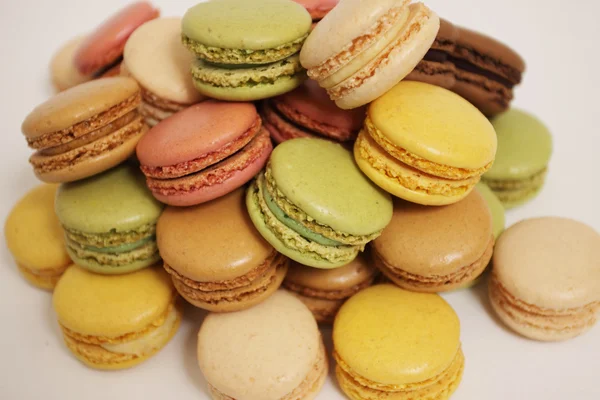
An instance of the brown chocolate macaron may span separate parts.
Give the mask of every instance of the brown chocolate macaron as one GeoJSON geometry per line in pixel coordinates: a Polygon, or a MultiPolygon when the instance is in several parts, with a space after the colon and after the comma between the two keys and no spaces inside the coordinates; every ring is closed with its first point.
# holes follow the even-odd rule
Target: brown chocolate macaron
{"type": "Polygon", "coordinates": [[[295,294],[311,311],[319,323],[332,323],[338,310],[347,299],[373,283],[378,273],[368,257],[362,252],[354,261],[342,267],[333,269],[319,269],[306,266],[292,261],[283,285],[287,289],[295,294]]]}
{"type": "Polygon", "coordinates": [[[451,59],[456,68],[456,82],[451,90],[468,100],[487,116],[492,117],[507,110],[513,97],[513,88],[520,83],[526,66],[520,55],[510,48],[497,40],[482,34],[459,26],[459,33],[451,59]]]}
{"type": "Polygon", "coordinates": [[[392,282],[407,290],[423,292],[440,292],[456,289],[475,279],[484,271],[492,256],[494,241],[491,213],[484,199],[477,191],[473,191],[464,199],[452,205],[437,207],[429,207],[406,202],[395,198],[393,218],[380,237],[372,242],[372,251],[375,264],[392,282]]]}
{"type": "Polygon", "coordinates": [[[159,219],[157,226],[157,241],[160,253],[164,261],[164,268],[170,274],[176,289],[186,300],[197,307],[216,312],[228,312],[246,309],[263,301],[279,288],[288,268],[288,259],[280,254],[261,237],[254,227],[246,211],[244,189],[240,188],[223,197],[194,207],[167,207],[159,219]]]}
{"type": "Polygon", "coordinates": [[[454,85],[456,81],[456,67],[449,58],[454,52],[455,46],[459,35],[458,30],[452,23],[444,19],[440,19],[440,28],[435,40],[423,59],[405,79],[427,83],[446,88],[451,89],[454,85]]]}
{"type": "Polygon", "coordinates": [[[115,166],[134,154],[137,143],[148,128],[137,111],[141,99],[140,88],[133,79],[124,77],[113,77],[84,83],[57,94],[37,107],[27,116],[22,125],[22,130],[30,147],[38,151],[29,158],[35,173],[40,180],[51,183],[76,181],[100,173],[115,166]]]}

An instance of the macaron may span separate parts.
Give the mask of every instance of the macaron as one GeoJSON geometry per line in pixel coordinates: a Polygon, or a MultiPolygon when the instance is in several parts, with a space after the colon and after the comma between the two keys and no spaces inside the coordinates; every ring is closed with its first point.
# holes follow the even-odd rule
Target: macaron
{"type": "Polygon", "coordinates": [[[181,42],[181,17],[155,19],[144,24],[136,30],[127,41],[124,49],[122,73],[132,77],[138,82],[141,88],[142,98],[139,110],[148,125],[153,126],[177,112],[205,99],[195,88],[189,74],[189,68],[194,59],[193,55],[187,51],[181,42]]]}
{"type": "Polygon", "coordinates": [[[74,55],[80,45],[85,39],[85,35],[80,35],[70,40],[59,48],[53,56],[50,63],[50,73],[53,85],[57,91],[63,91],[93,78],[89,75],[81,74],[74,65],[74,55]]]}
{"type": "Polygon", "coordinates": [[[262,103],[261,112],[266,129],[270,132],[273,139],[277,144],[286,140],[303,137],[320,137],[342,142],[354,140],[363,123],[365,116],[365,108],[361,107],[351,110],[343,110],[336,106],[323,89],[313,80],[308,80],[296,89],[283,95],[266,100],[262,103]]]}
{"type": "Polygon", "coordinates": [[[331,269],[319,269],[292,262],[283,284],[284,287],[296,295],[311,311],[319,323],[331,324],[340,307],[349,298],[372,284],[377,276],[377,271],[365,254],[360,254],[357,258],[348,264],[339,268],[331,269]]]}
{"type": "Polygon", "coordinates": [[[342,390],[351,400],[378,399],[448,399],[460,384],[464,367],[464,358],[460,342],[460,325],[458,317],[449,304],[436,294],[409,292],[389,284],[384,284],[367,288],[351,298],[343,305],[336,317],[333,329],[334,357],[337,363],[336,376],[342,390]]]}
{"type": "Polygon", "coordinates": [[[168,343],[178,330],[182,315],[182,306],[176,302],[177,297],[167,274],[158,266],[124,275],[114,276],[100,275],[91,272],[74,265],[67,270],[59,282],[53,294],[53,304],[66,345],[76,358],[92,369],[117,370],[135,366],[154,355],[168,343]]]}
{"type": "Polygon", "coordinates": [[[375,186],[362,174],[353,161],[351,153],[339,144],[319,139],[302,138],[286,141],[275,148],[265,170],[254,180],[247,192],[247,206],[250,217],[261,235],[278,251],[295,261],[308,266],[326,269],[340,267],[354,260],[367,243],[379,236],[391,219],[393,208],[390,196],[375,186]]]}
{"type": "Polygon", "coordinates": [[[393,218],[380,237],[373,241],[372,248],[375,265],[393,282],[404,289],[422,292],[440,292],[456,289],[476,279],[484,270],[492,257],[494,242],[491,214],[485,200],[476,190],[456,204],[440,207],[428,207],[396,199],[393,218]]]}
{"type": "Polygon", "coordinates": [[[224,314],[210,314],[205,318],[198,334],[197,356],[200,368],[207,382],[213,399],[276,400],[299,399],[314,399],[324,384],[328,371],[328,361],[322,339],[316,323],[311,313],[303,303],[291,294],[280,290],[262,303],[247,310],[224,314]]]}
{"type": "Polygon", "coordinates": [[[244,190],[240,188],[221,198],[198,206],[182,208],[176,207],[167,207],[159,220],[157,228],[158,245],[164,261],[164,268],[170,274],[176,289],[186,300],[197,307],[216,312],[228,312],[246,309],[263,301],[278,289],[285,276],[288,266],[288,259],[277,252],[256,231],[245,210],[244,197],[244,190]]]}
{"type": "Polygon", "coordinates": [[[354,146],[355,159],[361,170],[376,184],[393,195],[414,203],[426,205],[448,205],[459,201],[469,194],[484,172],[490,169],[494,160],[497,146],[496,134],[490,122],[475,107],[459,96],[443,88],[420,82],[403,81],[383,96],[370,104],[364,126],[354,146]]]}
{"type": "Polygon", "coordinates": [[[507,110],[513,97],[513,88],[521,82],[526,66],[524,61],[519,54],[509,47],[495,39],[480,33],[458,26],[459,32],[451,59],[456,68],[456,81],[452,90],[472,103],[484,114],[490,118],[507,110]]]}
{"type": "Polygon", "coordinates": [[[554,217],[541,217],[524,220],[508,228],[500,237],[496,246],[493,262],[492,277],[489,284],[489,295],[493,308],[502,321],[514,331],[528,338],[541,341],[558,341],[570,339],[587,331],[596,323],[600,305],[600,234],[590,227],[580,222],[566,218],[554,217]]]}
{"type": "Polygon", "coordinates": [[[137,145],[137,156],[141,164],[141,168],[147,179],[147,185],[158,200],[169,205],[180,206],[188,206],[203,203],[220,197],[237,189],[253,178],[264,166],[272,150],[272,144],[268,132],[263,128],[260,116],[252,103],[230,103],[214,101],[207,101],[188,108],[154,126],[137,145]]]}
{"type": "Polygon", "coordinates": [[[298,53],[311,28],[311,17],[304,7],[291,1],[271,0],[257,0],[250,2],[243,0],[223,0],[216,2],[203,2],[189,9],[183,17],[182,26],[182,42],[198,59],[192,66],[192,75],[194,83],[200,93],[213,98],[231,101],[251,101],[275,96],[289,91],[300,85],[306,77],[305,71],[300,65],[298,53]]]}
{"type": "Polygon", "coordinates": [[[414,70],[406,77],[406,80],[418,81],[431,84],[449,89],[452,89],[456,82],[456,67],[452,61],[451,57],[454,53],[459,31],[457,27],[446,19],[440,19],[440,28],[434,41],[422,60],[418,63],[414,70]]]}
{"type": "Polygon", "coordinates": [[[97,77],[105,75],[112,70],[114,75],[118,75],[125,45],[131,34],[139,27],[146,22],[159,17],[159,10],[154,8],[151,3],[142,1],[130,4],[109,17],[86,37],[84,41],[79,45],[74,55],[74,62],[76,67],[81,74],[97,77]]]}
{"type": "Polygon", "coordinates": [[[160,259],[155,236],[157,221],[164,206],[155,200],[144,184],[144,177],[135,166],[126,163],[102,174],[80,181],[62,185],[57,192],[56,201],[56,213],[65,230],[67,251],[77,265],[100,274],[119,274],[128,273],[152,265],[160,259]]]}
{"type": "Polygon", "coordinates": [[[134,153],[138,141],[148,129],[137,110],[141,100],[140,89],[134,79],[123,77],[112,77],[84,83],[60,93],[35,108],[26,118],[22,124],[22,130],[30,147],[37,150],[29,159],[38,178],[45,182],[69,182],[83,179],[102,172],[115,166],[124,161],[134,153]]]}
{"type": "Polygon", "coordinates": [[[505,210],[502,204],[494,192],[483,182],[479,182],[476,186],[476,190],[480,193],[486,202],[492,216],[493,233],[496,241],[505,228],[505,210]]]}
{"type": "Polygon", "coordinates": [[[339,0],[292,0],[306,8],[310,15],[314,23],[316,23],[326,16],[339,2],[339,0]]]}
{"type": "Polygon", "coordinates": [[[25,279],[34,286],[44,289],[53,289],[61,276],[72,262],[67,253],[65,246],[64,233],[59,221],[54,212],[54,203],[57,185],[42,184],[31,190],[17,202],[7,217],[4,228],[4,232],[7,246],[15,261],[19,270],[25,279]]]}
{"type": "Polygon", "coordinates": [[[320,86],[326,89],[330,97],[340,108],[347,109],[355,108],[371,102],[381,96],[408,75],[423,58],[435,40],[439,27],[439,17],[422,3],[410,4],[412,0],[372,0],[368,2],[361,0],[344,0],[316,25],[300,52],[300,61],[303,67],[307,69],[309,77],[319,82],[320,86]]]}
{"type": "Polygon", "coordinates": [[[552,137],[547,127],[536,117],[524,111],[516,109],[512,109],[493,119],[492,123],[497,133],[498,139],[498,149],[495,162],[491,169],[481,178],[494,192],[506,208],[512,208],[525,203],[529,201],[539,194],[545,182],[549,163],[552,153],[552,137]]]}

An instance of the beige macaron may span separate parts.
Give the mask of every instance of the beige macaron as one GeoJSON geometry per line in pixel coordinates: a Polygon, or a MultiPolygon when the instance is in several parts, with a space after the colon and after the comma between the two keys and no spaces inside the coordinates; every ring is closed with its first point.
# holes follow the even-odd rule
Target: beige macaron
{"type": "Polygon", "coordinates": [[[205,98],[194,87],[189,70],[194,58],[192,54],[186,50],[181,41],[181,19],[177,17],[156,19],[145,23],[132,34],[125,45],[121,74],[133,77],[140,85],[142,89],[142,101],[139,110],[148,125],[153,126],[174,113],[200,101],[205,98]]]}
{"type": "Polygon", "coordinates": [[[313,400],[324,384],[328,370],[327,356],[317,324],[310,311],[303,303],[290,293],[280,289],[261,304],[243,311],[223,314],[210,314],[205,318],[198,335],[197,355],[200,368],[208,383],[213,399],[220,400],[242,399],[247,400],[313,400]]]}
{"type": "Polygon", "coordinates": [[[84,40],[86,36],[82,35],[70,40],[61,47],[53,56],[50,65],[50,71],[52,82],[57,91],[61,91],[65,90],[84,82],[91,80],[93,76],[81,74],[75,66],[73,59],[76,52],[79,46],[84,40]]]}
{"type": "Polygon", "coordinates": [[[595,324],[600,307],[600,234],[587,225],[567,218],[551,217],[543,217],[524,220],[514,225],[503,233],[497,243],[493,260],[493,267],[489,290],[492,306],[502,321],[513,330],[526,337],[542,341],[554,341],[565,340],[582,334],[595,324]]]}

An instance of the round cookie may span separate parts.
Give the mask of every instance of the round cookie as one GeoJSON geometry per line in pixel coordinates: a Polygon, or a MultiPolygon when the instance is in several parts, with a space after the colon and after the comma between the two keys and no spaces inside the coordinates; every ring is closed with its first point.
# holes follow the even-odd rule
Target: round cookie
{"type": "Polygon", "coordinates": [[[63,91],[91,79],[91,76],[82,74],[76,69],[74,62],[74,55],[81,43],[85,40],[85,36],[81,35],[70,40],[61,47],[53,56],[50,65],[50,71],[52,82],[57,91],[63,91]]]}

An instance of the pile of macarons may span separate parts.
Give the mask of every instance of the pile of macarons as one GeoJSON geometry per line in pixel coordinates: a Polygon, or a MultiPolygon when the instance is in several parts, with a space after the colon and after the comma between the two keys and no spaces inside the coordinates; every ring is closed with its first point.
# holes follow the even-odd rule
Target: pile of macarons
{"type": "Polygon", "coordinates": [[[532,114],[510,107],[514,86],[521,82],[526,63],[515,51],[493,38],[452,24],[421,3],[404,0],[212,0],[192,6],[182,18],[160,16],[160,10],[148,2],[133,3],[59,49],[51,62],[51,74],[58,93],[33,109],[23,120],[22,132],[34,152],[29,159],[35,174],[43,183],[26,194],[11,211],[5,225],[7,244],[23,277],[34,286],[53,291],[53,305],[67,349],[90,368],[118,370],[140,364],[162,349],[178,331],[185,306],[209,310],[198,334],[198,362],[214,399],[263,400],[313,400],[333,367],[339,386],[349,399],[448,399],[460,384],[468,353],[461,346],[459,316],[438,293],[468,289],[483,279],[489,282],[489,299],[498,317],[513,331],[533,340],[560,341],[582,334],[595,324],[600,307],[600,234],[582,222],[550,216],[527,219],[505,229],[505,211],[531,200],[543,189],[553,148],[548,128],[532,114]],[[333,354],[325,348],[318,325],[333,325],[333,354]]]}

